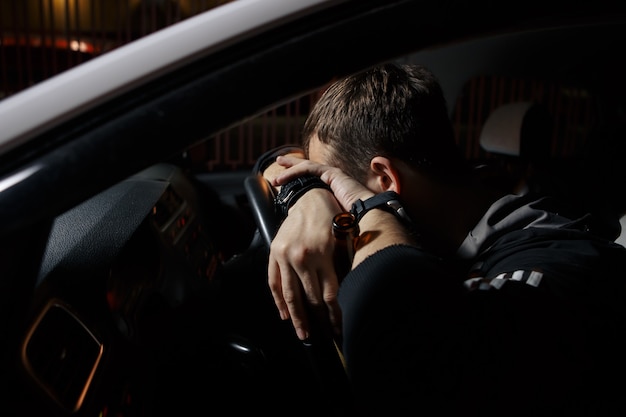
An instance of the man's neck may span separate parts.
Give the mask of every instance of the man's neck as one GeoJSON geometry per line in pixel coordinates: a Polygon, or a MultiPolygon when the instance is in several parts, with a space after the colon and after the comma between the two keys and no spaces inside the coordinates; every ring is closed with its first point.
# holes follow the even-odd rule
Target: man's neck
{"type": "Polygon", "coordinates": [[[502,190],[485,186],[475,182],[468,186],[461,187],[443,186],[433,187],[434,192],[430,194],[431,204],[425,206],[431,213],[422,213],[419,218],[424,220],[419,222],[419,228],[422,235],[423,243],[428,249],[441,256],[453,256],[468,234],[475,226],[494,202],[505,194],[502,190]]]}

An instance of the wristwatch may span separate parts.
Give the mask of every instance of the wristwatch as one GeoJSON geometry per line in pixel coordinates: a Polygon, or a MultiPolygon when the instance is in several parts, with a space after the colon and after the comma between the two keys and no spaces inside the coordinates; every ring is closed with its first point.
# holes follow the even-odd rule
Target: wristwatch
{"type": "Polygon", "coordinates": [[[279,215],[286,217],[291,206],[303,195],[308,191],[314,188],[322,188],[330,191],[330,187],[318,177],[313,175],[304,175],[306,176],[299,177],[281,186],[280,192],[279,192],[274,201],[276,210],[279,215]]]}
{"type": "Polygon", "coordinates": [[[364,201],[360,199],[353,203],[350,212],[354,215],[357,224],[367,212],[373,209],[382,209],[395,215],[400,221],[411,229],[413,228],[413,224],[411,220],[399,200],[399,195],[392,191],[388,191],[374,195],[364,201]]]}

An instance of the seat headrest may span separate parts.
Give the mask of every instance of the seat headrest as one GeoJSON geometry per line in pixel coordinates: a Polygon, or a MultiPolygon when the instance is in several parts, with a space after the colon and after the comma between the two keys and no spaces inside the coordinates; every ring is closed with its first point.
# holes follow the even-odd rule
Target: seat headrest
{"type": "Polygon", "coordinates": [[[479,139],[481,147],[486,151],[495,154],[521,157],[525,159],[538,160],[550,156],[551,120],[546,108],[539,104],[525,101],[509,103],[496,108],[489,116],[483,126],[479,139]]]}

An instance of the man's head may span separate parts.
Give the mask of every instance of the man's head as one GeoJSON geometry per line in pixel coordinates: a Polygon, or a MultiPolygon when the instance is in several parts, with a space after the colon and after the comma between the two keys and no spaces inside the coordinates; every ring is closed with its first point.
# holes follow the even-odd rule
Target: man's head
{"type": "Polygon", "coordinates": [[[394,191],[400,195],[403,205],[420,235],[420,243],[440,253],[453,253],[485,211],[495,196],[490,193],[478,192],[472,171],[456,145],[447,107],[441,87],[434,75],[423,66],[384,64],[342,79],[334,83],[325,91],[312,110],[304,125],[303,134],[303,145],[308,158],[316,162],[337,167],[375,192],[394,191]]]}
{"type": "Polygon", "coordinates": [[[329,165],[337,166],[361,182],[366,183],[372,159],[377,156],[398,160],[427,175],[431,174],[436,178],[453,180],[465,177],[466,164],[457,149],[444,95],[436,77],[424,67],[415,65],[384,64],[342,79],[332,84],[323,94],[312,110],[304,125],[303,134],[304,147],[310,158],[329,165]],[[312,141],[319,141],[313,154],[310,147],[312,141]]]}

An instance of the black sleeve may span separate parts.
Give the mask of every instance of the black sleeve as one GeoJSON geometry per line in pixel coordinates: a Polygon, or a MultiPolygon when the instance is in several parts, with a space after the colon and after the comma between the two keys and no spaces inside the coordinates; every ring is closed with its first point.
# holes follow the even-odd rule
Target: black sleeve
{"type": "Polygon", "coordinates": [[[340,287],[339,298],[343,316],[343,351],[357,403],[363,405],[365,410],[421,411],[426,412],[437,410],[436,415],[442,415],[443,407],[450,402],[449,394],[456,389],[458,367],[455,363],[461,356],[459,340],[462,290],[458,280],[442,261],[414,247],[399,245],[381,250],[368,258],[346,276],[340,287]]]}

